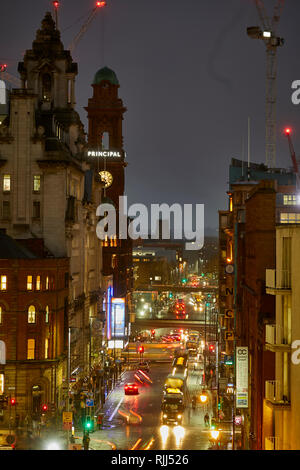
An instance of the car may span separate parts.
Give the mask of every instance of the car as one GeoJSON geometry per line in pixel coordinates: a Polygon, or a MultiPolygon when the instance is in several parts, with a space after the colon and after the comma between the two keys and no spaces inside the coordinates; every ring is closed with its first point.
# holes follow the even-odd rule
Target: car
{"type": "Polygon", "coordinates": [[[137,368],[143,371],[150,372],[150,368],[148,362],[142,362],[140,363],[139,363],[137,368]]]}
{"type": "Polygon", "coordinates": [[[133,394],[134,395],[139,394],[139,392],[138,387],[136,383],[127,383],[126,385],[125,383],[124,389],[125,395],[129,395],[133,394]]]}

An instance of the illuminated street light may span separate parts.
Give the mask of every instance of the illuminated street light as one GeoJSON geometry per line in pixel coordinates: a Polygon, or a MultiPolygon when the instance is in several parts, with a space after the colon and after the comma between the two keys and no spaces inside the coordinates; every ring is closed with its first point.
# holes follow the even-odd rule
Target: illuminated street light
{"type": "Polygon", "coordinates": [[[202,392],[200,396],[200,399],[201,403],[206,403],[208,399],[208,397],[206,393],[204,392],[202,392]]]}
{"type": "Polygon", "coordinates": [[[219,436],[220,432],[217,430],[213,429],[209,432],[211,433],[211,437],[215,440],[217,440],[219,436]]]}

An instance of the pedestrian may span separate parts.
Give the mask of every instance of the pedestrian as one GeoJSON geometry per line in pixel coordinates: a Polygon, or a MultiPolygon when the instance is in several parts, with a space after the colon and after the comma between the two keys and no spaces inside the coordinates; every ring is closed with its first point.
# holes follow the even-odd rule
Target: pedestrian
{"type": "Polygon", "coordinates": [[[90,439],[88,435],[88,434],[85,433],[83,437],[83,442],[82,440],[83,444],[84,450],[89,450],[89,447],[90,439]]]}
{"type": "Polygon", "coordinates": [[[209,415],[207,412],[204,417],[204,422],[206,427],[209,427],[209,422],[210,420],[209,415]]]}
{"type": "Polygon", "coordinates": [[[102,425],[102,416],[100,413],[97,417],[97,420],[98,430],[100,430],[102,425]]]}

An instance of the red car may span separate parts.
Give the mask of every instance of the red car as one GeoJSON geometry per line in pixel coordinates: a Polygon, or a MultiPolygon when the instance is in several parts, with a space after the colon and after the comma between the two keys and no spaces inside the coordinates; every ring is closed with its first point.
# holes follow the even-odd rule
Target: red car
{"type": "Polygon", "coordinates": [[[124,387],[125,395],[129,395],[133,394],[134,395],[139,394],[138,388],[137,384],[133,383],[126,383],[124,387]]]}

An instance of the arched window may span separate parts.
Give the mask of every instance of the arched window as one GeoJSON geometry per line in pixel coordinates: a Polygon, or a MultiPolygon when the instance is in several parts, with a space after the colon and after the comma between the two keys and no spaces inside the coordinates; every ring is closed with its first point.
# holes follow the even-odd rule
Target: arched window
{"type": "Polygon", "coordinates": [[[45,323],[49,323],[49,306],[46,306],[45,315],[45,323]]]}
{"type": "Polygon", "coordinates": [[[36,311],[34,306],[32,304],[28,309],[28,323],[34,324],[36,321],[36,311]]]}
{"type": "Polygon", "coordinates": [[[44,101],[50,101],[51,97],[51,75],[47,73],[44,73],[42,77],[42,97],[44,101]]]}

